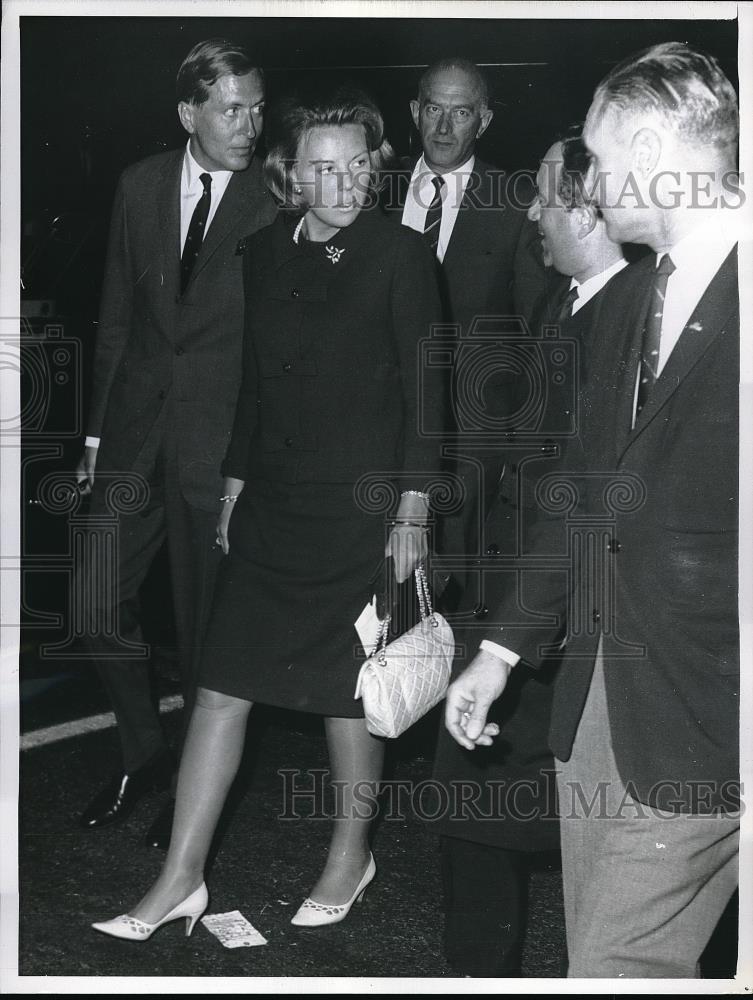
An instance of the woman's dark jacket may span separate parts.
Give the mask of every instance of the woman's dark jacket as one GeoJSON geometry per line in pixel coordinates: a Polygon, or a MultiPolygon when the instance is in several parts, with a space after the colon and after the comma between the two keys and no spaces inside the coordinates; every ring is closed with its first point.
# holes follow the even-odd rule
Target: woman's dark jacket
{"type": "Polygon", "coordinates": [[[365,474],[381,474],[398,482],[400,489],[423,488],[440,464],[441,429],[444,425],[444,374],[424,365],[432,324],[441,320],[434,259],[419,234],[386,220],[379,209],[363,209],[357,219],[322,246],[292,241],[295,220],[282,216],[244,241],[245,312],[243,377],[231,442],[223,466],[223,474],[244,480],[259,478],[292,484],[301,482],[352,483],[365,474]]]}

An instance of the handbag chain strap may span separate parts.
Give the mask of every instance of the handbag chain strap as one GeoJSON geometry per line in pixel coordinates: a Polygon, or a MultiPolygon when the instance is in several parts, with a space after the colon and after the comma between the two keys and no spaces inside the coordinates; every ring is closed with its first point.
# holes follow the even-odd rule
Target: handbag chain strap
{"type": "Polygon", "coordinates": [[[423,563],[419,563],[415,570],[415,577],[417,594],[421,616],[422,619],[429,618],[433,627],[438,627],[438,622],[434,614],[428,583],[423,563]]]}
{"type": "MultiPolygon", "coordinates": [[[[418,601],[422,620],[429,619],[432,627],[438,627],[439,623],[433,611],[428,583],[423,563],[419,563],[414,572],[418,601]]],[[[386,653],[387,640],[391,618],[390,612],[386,611],[385,616],[381,623],[377,642],[379,646],[378,661],[382,667],[387,664],[386,653]]]]}

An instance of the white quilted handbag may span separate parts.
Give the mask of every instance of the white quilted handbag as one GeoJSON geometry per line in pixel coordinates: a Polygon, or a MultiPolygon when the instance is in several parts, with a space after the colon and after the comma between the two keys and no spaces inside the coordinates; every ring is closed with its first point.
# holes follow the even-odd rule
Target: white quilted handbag
{"type": "Polygon", "coordinates": [[[420,564],[415,571],[416,586],[422,621],[389,644],[385,643],[391,618],[388,612],[381,624],[377,651],[363,663],[359,673],[354,698],[362,698],[367,727],[372,734],[385,737],[398,737],[444,698],[449,682],[455,644],[452,629],[443,617],[432,609],[424,567],[420,564]]]}

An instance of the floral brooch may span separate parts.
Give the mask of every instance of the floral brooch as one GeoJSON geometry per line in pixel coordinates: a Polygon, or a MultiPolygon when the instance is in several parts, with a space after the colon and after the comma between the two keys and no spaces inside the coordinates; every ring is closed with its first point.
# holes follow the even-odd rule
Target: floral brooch
{"type": "Polygon", "coordinates": [[[332,245],[325,246],[325,250],[327,257],[333,264],[338,264],[343,253],[345,253],[345,248],[340,249],[332,245]]]}

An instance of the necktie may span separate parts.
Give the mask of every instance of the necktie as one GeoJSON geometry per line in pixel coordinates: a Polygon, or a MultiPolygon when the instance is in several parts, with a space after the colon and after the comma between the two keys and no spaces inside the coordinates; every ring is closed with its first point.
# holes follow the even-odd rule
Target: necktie
{"type": "Polygon", "coordinates": [[[559,324],[571,317],[573,306],[579,295],[579,289],[577,285],[569,289],[569,290],[561,302],[553,321],[559,324]]]}
{"type": "Polygon", "coordinates": [[[658,377],[659,353],[664,304],[669,277],[675,271],[675,266],[668,254],[664,254],[659,263],[654,278],[643,336],[638,391],[636,407],[636,418],[646,404],[650,391],[658,377]]]}
{"type": "Polygon", "coordinates": [[[443,177],[437,175],[432,178],[432,183],[434,186],[435,192],[426,214],[423,235],[427,243],[435,253],[438,245],[441,224],[442,212],[442,203],[441,192],[445,182],[443,177]]]}
{"type": "Polygon", "coordinates": [[[190,279],[193,268],[202,244],[211,202],[211,185],[212,179],[210,173],[202,173],[200,177],[204,190],[194,210],[189,226],[181,258],[181,294],[185,291],[190,279]]]}

